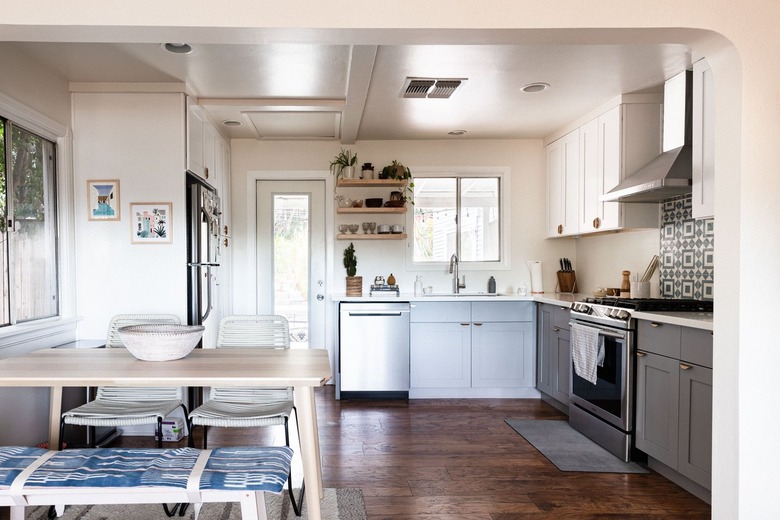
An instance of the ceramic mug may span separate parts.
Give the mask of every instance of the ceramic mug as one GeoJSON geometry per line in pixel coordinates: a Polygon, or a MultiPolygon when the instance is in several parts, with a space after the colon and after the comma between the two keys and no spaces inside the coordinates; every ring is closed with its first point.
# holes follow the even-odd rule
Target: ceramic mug
{"type": "Polygon", "coordinates": [[[428,286],[424,288],[423,289],[423,293],[426,294],[431,294],[433,289],[432,286],[428,286]]]}

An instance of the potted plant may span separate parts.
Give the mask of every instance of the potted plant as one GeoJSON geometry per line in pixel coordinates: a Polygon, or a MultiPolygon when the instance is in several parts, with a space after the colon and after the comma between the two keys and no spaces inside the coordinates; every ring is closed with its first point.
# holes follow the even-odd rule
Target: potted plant
{"type": "Polygon", "coordinates": [[[331,171],[335,174],[337,179],[341,176],[346,179],[350,179],[354,177],[355,170],[355,166],[357,162],[357,155],[352,153],[350,150],[346,150],[342,148],[340,152],[335,156],[334,160],[330,163],[331,171]]]}
{"type": "Polygon", "coordinates": [[[362,296],[362,276],[356,276],[356,270],[357,260],[353,243],[351,243],[344,251],[343,264],[346,270],[346,296],[362,296]]]}
{"type": "Polygon", "coordinates": [[[412,175],[410,169],[394,159],[391,164],[383,168],[380,174],[380,178],[402,181],[409,181],[402,187],[402,199],[404,202],[408,200],[414,205],[413,192],[414,184],[412,180],[412,175]]]}

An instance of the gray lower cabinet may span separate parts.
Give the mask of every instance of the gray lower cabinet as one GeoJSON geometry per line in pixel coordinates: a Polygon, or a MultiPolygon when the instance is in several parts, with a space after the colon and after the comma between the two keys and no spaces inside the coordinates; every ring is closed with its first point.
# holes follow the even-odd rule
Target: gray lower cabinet
{"type": "Polygon", "coordinates": [[[706,489],[711,490],[712,418],[712,334],[708,331],[641,320],[638,325],[636,432],[636,447],[661,463],[706,489]]]}
{"type": "Polygon", "coordinates": [[[537,360],[537,389],[565,406],[569,404],[571,361],[569,318],[569,307],[547,304],[539,304],[537,312],[537,360]]]}
{"type": "Polygon", "coordinates": [[[532,302],[417,302],[412,305],[410,331],[410,397],[526,396],[520,390],[533,388],[534,372],[534,349],[535,339],[532,302]]]}

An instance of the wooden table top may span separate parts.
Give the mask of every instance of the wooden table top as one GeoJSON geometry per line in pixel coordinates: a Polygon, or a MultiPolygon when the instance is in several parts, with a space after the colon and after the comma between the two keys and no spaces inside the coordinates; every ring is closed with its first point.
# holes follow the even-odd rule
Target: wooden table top
{"type": "Polygon", "coordinates": [[[43,349],[26,355],[0,360],[0,387],[39,386],[43,387],[62,386],[321,386],[332,377],[328,354],[325,349],[266,349],[262,348],[196,349],[186,357],[178,360],[153,362],[139,360],[123,348],[102,348],[98,349],[43,349]]]}

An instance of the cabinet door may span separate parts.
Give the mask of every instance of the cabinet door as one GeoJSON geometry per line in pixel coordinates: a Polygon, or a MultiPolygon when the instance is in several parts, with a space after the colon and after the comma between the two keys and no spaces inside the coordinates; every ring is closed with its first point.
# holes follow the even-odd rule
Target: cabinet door
{"type": "Polygon", "coordinates": [[[219,187],[220,180],[219,175],[221,168],[221,159],[218,164],[218,142],[220,139],[218,132],[209,123],[205,121],[203,135],[203,161],[204,165],[203,172],[203,177],[208,180],[212,186],[219,187]]]}
{"type": "Polygon", "coordinates": [[[711,69],[707,61],[702,59],[693,64],[693,112],[692,145],[693,149],[692,198],[692,210],[694,218],[706,218],[714,216],[714,149],[715,144],[714,135],[714,82],[711,69]]]}
{"type": "Polygon", "coordinates": [[[600,197],[620,182],[621,168],[621,106],[617,106],[606,113],[580,127],[580,151],[581,161],[580,184],[581,206],[579,214],[579,228],[581,232],[599,231],[618,228],[620,224],[620,204],[615,202],[601,202],[600,197]]]}
{"type": "Polygon", "coordinates": [[[411,387],[426,388],[467,388],[471,386],[471,323],[445,322],[415,322],[410,325],[410,340],[411,358],[410,362],[411,378],[411,387]]]}
{"type": "MultiPolygon", "coordinates": [[[[598,117],[598,152],[597,191],[599,197],[613,188],[621,181],[623,172],[622,165],[623,156],[622,151],[622,106],[618,106],[598,117]]],[[[622,226],[621,215],[621,204],[617,202],[603,202],[599,200],[596,206],[597,210],[596,221],[593,228],[599,231],[618,229],[622,226]]]]}
{"type": "Polygon", "coordinates": [[[711,490],[712,434],[712,370],[707,368],[682,362],[680,366],[680,401],[679,462],[678,471],[682,474],[706,488],[711,490]]]}
{"type": "Polygon", "coordinates": [[[552,321],[554,306],[545,304],[539,305],[537,321],[538,325],[537,338],[537,382],[536,386],[538,390],[549,395],[553,395],[553,369],[552,346],[552,321]]]}
{"type": "Polygon", "coordinates": [[[636,447],[656,459],[673,469],[677,469],[678,455],[679,409],[679,360],[644,352],[639,352],[637,360],[636,435],[636,447]]]}
{"type": "Polygon", "coordinates": [[[533,386],[534,359],[533,354],[533,324],[529,322],[474,322],[471,329],[472,351],[472,388],[516,388],[533,386]]]}
{"type": "Polygon", "coordinates": [[[568,405],[569,400],[571,383],[570,379],[572,366],[570,342],[570,331],[556,327],[555,326],[551,337],[553,356],[556,364],[554,368],[553,387],[552,396],[557,400],[568,405]]]}
{"type": "Polygon", "coordinates": [[[579,130],[576,130],[549,144],[546,149],[547,185],[547,236],[554,237],[576,234],[578,232],[579,194],[579,130]]]}
{"type": "Polygon", "coordinates": [[[204,170],[203,146],[204,132],[204,121],[198,111],[198,106],[188,97],[187,104],[187,169],[200,176],[203,176],[204,170]]]}

